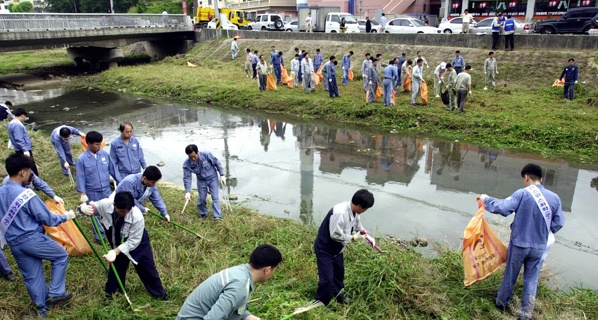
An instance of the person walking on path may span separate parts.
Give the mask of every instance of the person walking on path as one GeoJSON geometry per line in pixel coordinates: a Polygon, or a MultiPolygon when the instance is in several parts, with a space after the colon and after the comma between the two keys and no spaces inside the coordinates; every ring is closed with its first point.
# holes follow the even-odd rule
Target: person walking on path
{"type": "MultiPolygon", "coordinates": [[[[168,296],[164,288],[156,267],[148,233],[145,227],[144,215],[135,205],[135,200],[131,192],[116,192],[115,196],[86,204],[81,204],[80,211],[84,214],[90,216],[98,216],[101,221],[101,225],[112,249],[103,256],[109,264],[113,264],[124,287],[126,283],[126,278],[129,261],[133,263],[138,276],[148,292],[154,297],[163,300],[168,300],[168,296]]],[[[108,272],[108,276],[104,290],[107,298],[111,298],[116,292],[121,290],[117,279],[113,272],[108,272]]]]}
{"type": "Polygon", "coordinates": [[[495,58],[494,57],[494,52],[493,51],[489,52],[488,57],[485,61],[484,66],[485,81],[485,85],[483,90],[487,90],[488,85],[489,83],[491,84],[493,89],[494,89],[496,85],[495,74],[498,74],[497,62],[495,58]]]}
{"type": "Polygon", "coordinates": [[[327,214],[321,224],[314,245],[314,249],[317,261],[318,273],[319,279],[315,302],[320,302],[327,306],[335,296],[338,303],[349,305],[350,301],[342,291],[344,288],[344,275],[345,273],[343,253],[349,243],[353,241],[364,239],[367,233],[361,224],[360,215],[365,212],[374,205],[374,195],[367,190],[361,189],[356,192],[352,197],[351,201],[342,202],[334,206],[327,214]]]}
{"type": "Polygon", "coordinates": [[[382,12],[380,19],[380,33],[384,33],[385,32],[385,28],[387,23],[387,19],[384,12],[383,14],[382,12]]]}
{"type": "Polygon", "coordinates": [[[468,11],[466,8],[463,13],[460,15],[462,19],[462,33],[466,34],[469,33],[470,24],[473,17],[468,11]]]}
{"type": "Polygon", "coordinates": [[[39,316],[46,317],[50,306],[72,298],[72,293],[66,291],[66,271],[68,263],[68,255],[62,247],[48,236],[44,234],[43,226],[56,226],[75,218],[76,214],[71,209],[62,215],[51,213],[41,199],[30,189],[22,186],[29,183],[32,176],[33,161],[27,156],[20,154],[12,154],[5,160],[5,168],[10,180],[0,188],[0,217],[2,221],[0,228],[0,249],[8,244],[19,269],[22,275],[27,289],[39,316]],[[51,280],[48,287],[46,282],[42,260],[48,260],[52,263],[51,272],[51,280]]]}
{"type": "Polygon", "coordinates": [[[447,71],[448,75],[447,78],[447,82],[445,86],[445,90],[448,90],[449,96],[449,104],[446,106],[448,111],[452,111],[456,110],[457,104],[457,96],[455,86],[455,80],[457,76],[456,72],[450,63],[448,63],[446,67],[447,67],[447,71]]]}
{"type": "Polygon", "coordinates": [[[384,100],[385,106],[393,106],[392,100],[393,82],[398,78],[397,74],[397,70],[395,67],[395,60],[390,60],[388,66],[384,70],[384,78],[383,82],[384,90],[384,100]]]}
{"type": "Polygon", "coordinates": [[[455,56],[452,61],[452,65],[456,72],[458,74],[462,72],[463,68],[466,64],[464,59],[460,54],[460,50],[456,50],[455,52],[455,56]]]}
{"type": "Polygon", "coordinates": [[[111,159],[118,168],[119,173],[123,179],[129,175],[139,173],[147,167],[143,151],[139,142],[136,138],[132,136],[133,132],[133,125],[129,122],[124,122],[119,125],[118,129],[120,133],[120,136],[116,138],[111,142],[110,149],[110,155],[111,159]]]}
{"type": "Polygon", "coordinates": [[[309,55],[309,53],[305,52],[303,60],[301,63],[301,68],[303,71],[303,88],[305,92],[305,93],[314,92],[315,92],[315,85],[313,77],[314,73],[314,69],[313,62],[309,55]]]}
{"type": "Polygon", "coordinates": [[[348,79],[349,70],[351,69],[351,58],[353,54],[353,51],[349,51],[349,53],[344,55],[342,59],[342,63],[341,64],[343,73],[342,82],[343,85],[347,85],[349,80],[348,79]]]}
{"type": "Polygon", "coordinates": [[[378,88],[379,82],[379,75],[377,67],[378,63],[379,63],[377,59],[371,57],[372,63],[368,69],[368,103],[372,103],[376,101],[376,93],[378,88]]]}
{"type": "Polygon", "coordinates": [[[31,159],[32,165],[32,171],[39,177],[39,173],[33,155],[32,148],[32,144],[28,132],[23,123],[27,119],[28,115],[26,110],[22,108],[17,108],[14,113],[14,119],[11,120],[8,125],[7,128],[9,139],[9,148],[14,148],[17,154],[22,154],[26,156],[31,159]]]}
{"type": "Polygon", "coordinates": [[[423,61],[422,59],[418,59],[416,65],[413,69],[412,80],[412,94],[411,105],[415,106],[419,104],[417,104],[417,99],[423,79],[422,65],[423,61]]]}
{"type": "Polygon", "coordinates": [[[578,78],[579,74],[578,68],[575,63],[575,59],[571,57],[568,61],[568,66],[565,67],[559,79],[562,83],[564,80],[564,98],[570,100],[574,100],[574,85],[578,82],[578,78]]]}
{"type": "Polygon", "coordinates": [[[147,214],[149,210],[144,204],[148,198],[150,201],[166,221],[170,223],[170,218],[165,204],[156,185],[163,176],[157,166],[148,166],[143,173],[132,174],[123,179],[121,183],[119,183],[114,193],[123,192],[130,192],[134,198],[135,204],[140,211],[144,214],[147,214]]]}
{"type": "Polygon", "coordinates": [[[328,82],[328,91],[331,98],[338,97],[339,97],[338,86],[337,87],[336,74],[336,66],[338,62],[337,61],[334,55],[329,58],[330,62],[325,65],[326,69],[326,76],[325,81],[328,82]]]}
{"type": "Polygon", "coordinates": [[[371,21],[369,17],[366,17],[365,28],[365,32],[367,33],[371,33],[372,27],[371,21]]]}
{"type": "Polygon", "coordinates": [[[469,73],[471,69],[470,65],[465,65],[465,71],[457,75],[454,81],[454,85],[457,92],[457,102],[459,109],[458,113],[464,113],[464,106],[469,94],[471,96],[471,77],[469,73]]]}
{"type": "Polygon", "coordinates": [[[311,31],[312,33],[312,18],[311,13],[308,13],[308,17],[307,15],[305,22],[306,22],[306,32],[310,33],[311,31]]]}
{"type": "Polygon", "coordinates": [[[215,220],[221,220],[222,218],[219,194],[219,187],[226,187],[226,173],[221,163],[212,153],[205,151],[199,152],[196,144],[190,144],[184,149],[188,157],[183,164],[183,182],[186,193],[184,198],[188,201],[191,200],[191,190],[193,174],[196,174],[197,187],[199,195],[197,202],[197,208],[202,220],[207,219],[208,210],[207,203],[207,199],[208,187],[212,201],[212,207],[213,215],[215,220]]]}
{"type": "Polygon", "coordinates": [[[522,266],[524,270],[523,279],[523,291],[520,309],[517,313],[520,320],[531,320],[533,313],[537,288],[541,270],[551,247],[555,240],[554,235],[564,226],[565,217],[562,211],[562,204],[559,196],[542,185],[543,170],[538,164],[528,163],[521,171],[524,188],[517,190],[509,197],[501,201],[484,194],[479,197],[484,203],[487,211],[507,217],[514,213],[514,218],[512,224],[506,265],[503,278],[494,303],[498,309],[504,311],[510,303],[514,287],[522,266]]]}
{"type": "Polygon", "coordinates": [[[514,49],[514,32],[516,31],[517,27],[514,20],[510,14],[508,14],[504,26],[505,49],[505,50],[509,50],[509,48],[512,52],[514,49]]]}
{"type": "Polygon", "coordinates": [[[368,86],[369,82],[368,77],[369,67],[371,66],[372,62],[370,53],[369,52],[365,54],[365,59],[362,63],[361,74],[362,72],[363,84],[364,92],[368,90],[368,86]]]}
{"type": "Polygon", "coordinates": [[[264,91],[266,90],[267,86],[268,67],[266,62],[264,59],[263,55],[259,55],[259,62],[257,65],[258,82],[259,90],[263,92],[264,91]]]}
{"type": "Polygon", "coordinates": [[[79,129],[69,126],[63,125],[58,127],[53,130],[50,136],[50,140],[56,151],[59,159],[60,166],[62,170],[64,175],[69,176],[70,166],[76,165],[73,159],[72,152],[70,142],[70,138],[74,135],[79,136],[84,138],[86,136],[79,129]]]}
{"type": "Polygon", "coordinates": [[[239,50],[238,44],[236,40],[238,39],[235,37],[233,37],[233,41],[231,43],[231,51],[232,59],[235,60],[238,54],[239,50]]]}
{"type": "Polygon", "coordinates": [[[492,50],[497,50],[499,42],[500,34],[502,26],[502,13],[500,12],[496,14],[496,15],[493,19],[491,24],[492,42],[492,50]]]}
{"type": "Polygon", "coordinates": [[[232,320],[262,320],[258,317],[253,315],[248,309],[255,283],[262,283],[267,281],[272,277],[283,260],[282,255],[276,247],[268,244],[263,244],[254,249],[247,264],[243,264],[228,268],[214,274],[197,286],[184,302],[175,320],[215,319],[232,320]]]}
{"type": "Polygon", "coordinates": [[[441,93],[443,75],[445,74],[446,70],[446,62],[442,62],[435,68],[434,73],[434,90],[435,96],[436,98],[440,97],[440,91],[441,93]]]}

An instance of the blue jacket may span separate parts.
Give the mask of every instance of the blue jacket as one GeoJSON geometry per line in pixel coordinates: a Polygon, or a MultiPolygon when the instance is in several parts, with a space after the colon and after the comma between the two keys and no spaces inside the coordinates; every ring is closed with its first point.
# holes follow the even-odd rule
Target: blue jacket
{"type": "MultiPolygon", "coordinates": [[[[511,225],[511,230],[510,241],[513,245],[524,248],[546,249],[548,234],[545,220],[542,214],[530,192],[523,188],[518,190],[509,197],[504,200],[500,201],[490,197],[485,199],[486,210],[492,213],[500,214],[506,216],[515,213],[514,219],[511,225]]],[[[565,217],[562,211],[561,199],[556,194],[540,185],[537,185],[549,204],[552,214],[552,218],[550,228],[554,234],[562,228],[565,222],[565,217]]]]}
{"type": "Polygon", "coordinates": [[[65,125],[63,125],[54,129],[51,134],[50,139],[52,143],[55,148],[61,162],[62,163],[66,162],[66,160],[65,151],[63,146],[63,142],[67,142],[68,144],[68,141],[64,141],[61,137],[59,133],[62,128],[64,127],[68,128],[71,132],[72,135],[81,136],[82,132],[76,128],[69,126],[65,125]]]}
{"type": "Polygon", "coordinates": [[[278,50],[275,50],[270,52],[270,61],[272,65],[273,65],[278,63],[278,50]]]}
{"type": "Polygon", "coordinates": [[[514,31],[515,29],[515,22],[513,18],[511,18],[506,20],[504,29],[506,33],[507,32],[514,31]]]}
{"type": "Polygon", "coordinates": [[[461,56],[453,58],[452,62],[452,66],[455,67],[464,67],[465,65],[465,61],[463,57],[461,56]]]}
{"type": "Polygon", "coordinates": [[[395,65],[388,65],[384,70],[384,79],[389,78],[392,80],[394,80],[398,78],[397,71],[397,69],[395,65]]]}
{"type": "Polygon", "coordinates": [[[9,123],[7,127],[8,135],[9,135],[9,139],[16,151],[21,151],[23,152],[32,150],[32,144],[29,136],[27,131],[25,127],[21,122],[21,121],[17,119],[12,119],[9,123]]]}
{"type": "MultiPolygon", "coordinates": [[[[36,175],[32,172],[31,173],[33,176],[32,184],[25,187],[28,188],[32,189],[34,188],[43,192],[51,198],[54,198],[56,195],[52,188],[43,180],[36,175]]],[[[9,176],[8,176],[3,179],[2,185],[6,185],[9,181],[9,176]]]]}
{"type": "Polygon", "coordinates": [[[315,70],[316,68],[316,72],[317,72],[320,65],[322,65],[323,61],[323,56],[320,54],[315,54],[313,60],[315,70]]]}
{"type": "Polygon", "coordinates": [[[110,152],[110,157],[114,164],[118,169],[122,177],[132,174],[139,173],[141,170],[146,168],[146,163],[143,152],[138,140],[134,137],[130,137],[129,144],[125,144],[124,140],[120,136],[111,141],[110,152]]]}
{"type": "Polygon", "coordinates": [[[251,59],[252,64],[257,64],[259,61],[259,56],[255,54],[252,54],[251,59]]]}
{"type": "MultiPolygon", "coordinates": [[[[43,202],[39,197],[35,196],[28,201],[20,210],[6,231],[5,238],[10,246],[19,244],[24,241],[29,241],[29,237],[36,234],[42,235],[45,232],[43,226],[56,226],[66,221],[66,215],[60,215],[51,213],[43,202]]],[[[7,181],[0,189],[0,217],[4,217],[13,201],[25,188],[18,183],[7,181]]]]}
{"type": "Polygon", "coordinates": [[[219,160],[209,152],[199,151],[199,163],[197,163],[188,158],[183,165],[183,172],[184,174],[183,181],[186,192],[190,192],[192,181],[192,174],[196,175],[199,186],[199,181],[205,181],[213,179],[218,179],[219,175],[224,177],[225,172],[223,167],[219,160]]]}
{"type": "Polygon", "coordinates": [[[121,180],[121,175],[117,170],[108,153],[102,149],[98,151],[95,156],[88,150],[87,150],[77,158],[76,165],[76,169],[77,191],[81,193],[86,193],[87,191],[100,192],[110,190],[110,175],[118,184],[121,180]]]}
{"type": "Polygon", "coordinates": [[[572,83],[578,80],[578,69],[577,65],[572,65],[574,66],[567,65],[569,66],[565,67],[560,77],[560,79],[564,79],[566,83],[572,83]]]}
{"type": "Polygon", "coordinates": [[[350,68],[351,64],[351,56],[350,58],[349,54],[345,54],[342,59],[342,64],[340,65],[346,69],[344,70],[348,70],[350,68]]]}
{"type": "Polygon", "coordinates": [[[156,186],[148,188],[142,184],[142,173],[127,175],[118,185],[115,192],[128,191],[134,196],[136,206],[144,213],[145,209],[144,203],[148,198],[159,212],[164,216],[168,215],[166,206],[156,186]]]}

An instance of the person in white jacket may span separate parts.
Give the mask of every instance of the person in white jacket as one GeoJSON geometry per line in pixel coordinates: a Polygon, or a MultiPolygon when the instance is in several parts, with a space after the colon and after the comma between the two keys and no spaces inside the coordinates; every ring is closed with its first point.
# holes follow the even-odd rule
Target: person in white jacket
{"type": "Polygon", "coordinates": [[[238,39],[235,36],[231,44],[231,52],[233,61],[237,57],[239,50],[239,48],[236,40],[238,39]]]}
{"type": "MultiPolygon", "coordinates": [[[[113,263],[124,287],[129,261],[132,261],[140,279],[150,294],[155,297],[162,300],[168,300],[168,296],[163,286],[155,265],[153,254],[147,231],[145,227],[144,217],[140,210],[135,206],[135,199],[129,191],[115,193],[108,198],[86,204],[81,204],[78,210],[82,213],[90,216],[99,215],[102,227],[110,244],[113,249],[103,256],[109,264],[113,263]]],[[[115,292],[120,290],[118,282],[113,272],[109,272],[105,288],[105,294],[109,299],[115,292]]]]}
{"type": "Polygon", "coordinates": [[[294,83],[293,82],[294,87],[298,87],[299,82],[298,78],[299,74],[300,62],[299,58],[299,54],[295,54],[294,58],[295,59],[291,60],[291,74],[293,75],[294,83]]]}
{"type": "Polygon", "coordinates": [[[314,71],[313,60],[310,58],[309,53],[305,52],[304,57],[301,63],[301,68],[303,72],[303,86],[305,93],[314,92],[315,92],[315,86],[313,77],[314,71]]]}

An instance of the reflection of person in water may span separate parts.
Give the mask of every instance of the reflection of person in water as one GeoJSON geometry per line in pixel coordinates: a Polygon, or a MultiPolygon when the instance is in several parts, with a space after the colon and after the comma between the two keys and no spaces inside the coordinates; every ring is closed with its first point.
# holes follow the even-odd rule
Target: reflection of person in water
{"type": "Polygon", "coordinates": [[[494,149],[489,149],[479,147],[478,153],[480,156],[480,162],[484,162],[484,168],[487,169],[497,170],[497,167],[492,163],[497,160],[499,153],[499,151],[494,149]]]}
{"type": "Polygon", "coordinates": [[[382,136],[382,154],[380,157],[380,164],[384,171],[389,171],[391,168],[394,162],[394,157],[392,153],[392,149],[390,145],[390,137],[386,136],[382,136]]]}
{"type": "Polygon", "coordinates": [[[590,185],[591,187],[596,189],[598,192],[598,177],[591,179],[590,185]]]}
{"type": "Polygon", "coordinates": [[[285,136],[286,126],[287,124],[283,122],[279,121],[277,121],[274,130],[275,136],[279,137],[280,138],[284,141],[285,140],[285,136]]]}
{"type": "Polygon", "coordinates": [[[338,130],[334,128],[326,128],[326,137],[327,147],[329,154],[329,160],[334,163],[335,157],[334,152],[336,148],[336,138],[337,132],[338,130]]]}
{"type": "Polygon", "coordinates": [[[260,133],[260,142],[263,147],[264,147],[264,151],[267,152],[270,141],[270,131],[267,119],[260,121],[261,132],[260,133]]]}
{"type": "Polygon", "coordinates": [[[460,171],[463,159],[461,153],[460,144],[457,142],[437,142],[436,144],[441,155],[441,163],[440,168],[436,170],[437,175],[442,175],[445,167],[448,167],[449,171],[453,175],[453,179],[457,182],[460,178],[460,171]]]}

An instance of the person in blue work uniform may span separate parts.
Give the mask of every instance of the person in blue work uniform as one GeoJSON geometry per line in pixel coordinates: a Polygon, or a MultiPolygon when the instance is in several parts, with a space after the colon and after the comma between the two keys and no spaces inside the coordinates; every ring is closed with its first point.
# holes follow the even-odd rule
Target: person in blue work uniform
{"type": "Polygon", "coordinates": [[[460,54],[460,50],[456,50],[455,52],[455,56],[452,61],[452,64],[453,68],[457,74],[461,73],[466,64],[464,59],[460,54]]]}
{"type": "Polygon", "coordinates": [[[184,149],[188,157],[183,164],[183,183],[186,191],[185,198],[188,202],[191,198],[192,175],[195,174],[197,178],[197,187],[199,195],[197,202],[197,206],[201,219],[206,219],[208,211],[206,203],[208,188],[212,199],[212,206],[214,219],[218,220],[222,219],[219,197],[219,185],[225,188],[226,182],[225,171],[220,161],[212,154],[206,151],[198,151],[198,146],[191,144],[184,149]]]}
{"type": "Polygon", "coordinates": [[[39,173],[33,155],[32,148],[32,144],[26,128],[23,123],[27,118],[28,114],[26,110],[22,108],[17,108],[14,113],[14,118],[8,123],[7,129],[9,137],[10,147],[14,148],[17,154],[22,154],[30,158],[32,163],[32,171],[39,177],[39,173]]]}
{"type": "Polygon", "coordinates": [[[320,52],[320,48],[316,49],[316,53],[313,58],[314,69],[316,73],[318,72],[323,63],[324,59],[320,52]]]}
{"type": "Polygon", "coordinates": [[[59,302],[69,300],[72,296],[71,292],[66,292],[66,270],[68,262],[68,255],[63,248],[44,233],[43,225],[57,226],[76,217],[75,213],[70,210],[61,215],[51,213],[43,202],[31,189],[22,187],[32,181],[32,162],[30,158],[20,154],[12,154],[5,160],[5,168],[10,178],[8,182],[0,188],[0,244],[2,248],[8,244],[24,280],[27,289],[39,315],[45,318],[49,307],[59,302]],[[51,280],[48,289],[45,278],[42,260],[48,260],[52,263],[51,280]]]}
{"type": "Polygon", "coordinates": [[[503,279],[497,294],[495,303],[497,308],[504,311],[510,303],[513,289],[522,266],[524,270],[523,281],[523,295],[520,309],[517,316],[521,320],[532,319],[532,315],[538,282],[542,266],[554,241],[554,234],[562,228],[565,222],[561,201],[558,195],[542,186],[542,168],[538,165],[530,163],[523,167],[521,174],[525,188],[519,189],[509,197],[501,201],[484,194],[480,195],[480,200],[484,202],[487,211],[504,216],[515,214],[511,227],[511,232],[509,244],[507,261],[503,279]]]}
{"type": "Polygon", "coordinates": [[[375,97],[377,89],[378,89],[379,81],[378,65],[380,62],[375,58],[371,57],[371,63],[368,69],[367,73],[368,83],[367,92],[366,94],[368,98],[368,103],[372,103],[376,101],[376,97],[375,97]]]}
{"type": "Polygon", "coordinates": [[[343,73],[342,82],[343,85],[347,85],[349,80],[348,79],[349,71],[351,68],[351,58],[353,54],[353,51],[349,51],[349,53],[344,55],[342,59],[342,63],[341,64],[343,73]]]}
{"type": "Polygon", "coordinates": [[[143,214],[147,214],[149,209],[144,205],[145,201],[149,199],[154,206],[160,213],[166,221],[170,222],[170,218],[165,204],[156,185],[157,183],[163,176],[157,166],[148,166],[143,173],[133,174],[128,176],[121,181],[114,192],[130,192],[134,197],[136,206],[143,214]]]}
{"type": "Polygon", "coordinates": [[[275,75],[277,79],[277,83],[281,83],[281,66],[279,54],[279,51],[275,49],[275,45],[271,47],[270,59],[271,65],[274,70],[275,75]]]}
{"type": "Polygon", "coordinates": [[[253,75],[252,79],[257,79],[257,65],[259,61],[258,51],[256,50],[255,50],[251,58],[252,67],[253,71],[253,75]]]}
{"type": "MultiPolygon", "coordinates": [[[[148,233],[145,227],[144,217],[140,210],[135,206],[135,200],[131,192],[116,192],[113,198],[109,198],[87,204],[81,204],[80,211],[89,216],[98,215],[101,220],[101,224],[112,249],[104,257],[108,263],[113,263],[124,287],[126,282],[126,277],[129,261],[133,262],[137,274],[147,290],[152,296],[162,300],[168,300],[168,296],[164,288],[156,267],[148,233]]],[[[106,297],[111,298],[116,291],[121,291],[118,282],[113,272],[109,272],[105,288],[106,297]]]]}
{"type": "Polygon", "coordinates": [[[517,27],[514,20],[510,14],[509,14],[504,24],[504,30],[505,46],[505,50],[509,50],[509,48],[512,52],[514,49],[514,33],[517,28],[517,27]]]}
{"type": "MultiPolygon", "coordinates": [[[[99,132],[91,131],[87,133],[85,140],[88,145],[86,151],[79,155],[76,162],[76,184],[77,190],[80,194],[80,202],[83,203],[89,201],[98,201],[108,197],[111,193],[110,175],[118,184],[121,180],[121,177],[110,157],[106,151],[100,149],[103,136],[99,132]]],[[[100,235],[97,234],[95,228],[92,228],[96,241],[100,241],[100,235]]],[[[100,221],[95,217],[98,222],[100,221]]]]}
{"type": "Polygon", "coordinates": [[[303,80],[303,72],[301,63],[303,59],[304,55],[302,51],[297,47],[294,48],[295,53],[298,57],[299,64],[299,68],[296,75],[299,82],[302,82],[303,80]]]}
{"type": "Polygon", "coordinates": [[[329,62],[325,64],[325,71],[326,77],[325,75],[325,80],[328,84],[328,90],[330,98],[339,97],[339,93],[336,78],[336,66],[338,63],[334,55],[329,58],[329,62]]]}
{"type": "Polygon", "coordinates": [[[575,59],[571,57],[568,61],[568,66],[564,68],[559,79],[561,82],[564,81],[564,98],[568,100],[574,100],[574,86],[578,81],[579,73],[578,68],[575,63],[575,59]]]}
{"type": "Polygon", "coordinates": [[[51,134],[50,138],[51,142],[55,149],[57,153],[62,170],[64,175],[69,175],[70,166],[75,165],[72,155],[71,146],[69,140],[73,135],[86,137],[81,131],[76,128],[69,126],[63,125],[54,129],[51,134]]]}
{"type": "Polygon", "coordinates": [[[193,290],[191,294],[187,297],[178,314],[176,320],[220,319],[225,320],[263,320],[251,313],[248,308],[252,293],[255,287],[255,283],[262,283],[268,281],[275,273],[279,264],[283,261],[282,253],[275,247],[268,244],[263,244],[254,249],[247,264],[243,264],[228,268],[212,275],[193,290]]]}
{"type": "Polygon", "coordinates": [[[3,104],[0,103],[0,121],[2,121],[8,119],[12,120],[15,117],[11,110],[12,106],[13,106],[11,102],[12,101],[7,101],[3,104]]]}
{"type": "Polygon", "coordinates": [[[497,50],[497,47],[499,43],[500,34],[502,25],[502,13],[498,12],[496,15],[493,19],[491,24],[492,44],[492,50],[497,50]]]}
{"type": "Polygon", "coordinates": [[[397,70],[395,67],[395,60],[390,60],[388,66],[384,70],[384,78],[383,82],[384,96],[384,100],[385,106],[392,106],[392,99],[393,83],[397,78],[397,70]]]}
{"type": "Polygon", "coordinates": [[[327,306],[335,295],[337,302],[348,305],[350,301],[342,291],[344,288],[344,260],[343,253],[347,245],[352,241],[363,239],[367,233],[363,227],[360,220],[360,215],[365,212],[374,205],[374,195],[365,189],[360,189],[355,193],[350,201],[343,202],[336,205],[329,211],[320,226],[314,245],[314,250],[317,258],[318,274],[319,278],[317,292],[314,303],[320,302],[327,306]]]}
{"type": "Polygon", "coordinates": [[[133,130],[133,125],[129,122],[124,122],[119,125],[118,129],[120,133],[120,136],[116,138],[111,142],[110,149],[110,156],[112,161],[117,168],[122,178],[132,174],[140,173],[142,169],[146,169],[146,162],[144,156],[143,151],[139,142],[136,138],[132,136],[133,130]]]}

